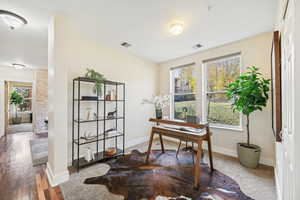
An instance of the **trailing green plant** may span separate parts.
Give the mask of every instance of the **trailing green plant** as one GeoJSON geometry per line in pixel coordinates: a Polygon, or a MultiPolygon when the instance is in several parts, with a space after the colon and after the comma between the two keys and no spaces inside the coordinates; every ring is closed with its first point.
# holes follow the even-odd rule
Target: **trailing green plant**
{"type": "Polygon", "coordinates": [[[18,116],[17,114],[18,110],[18,106],[23,103],[24,99],[23,96],[16,91],[13,91],[10,96],[10,104],[16,105],[15,106],[16,111],[15,114],[16,119],[18,116]]]}
{"type": "Polygon", "coordinates": [[[97,93],[98,90],[98,94],[100,94],[101,96],[102,91],[102,87],[105,80],[104,75],[99,73],[92,69],[88,69],[87,67],[87,73],[86,71],[85,77],[88,78],[93,79],[95,81],[95,85],[93,89],[94,93],[97,93]]]}
{"type": "Polygon", "coordinates": [[[232,107],[234,111],[237,111],[247,116],[247,146],[250,147],[250,142],[249,119],[249,115],[254,112],[258,110],[262,111],[263,107],[267,106],[267,102],[269,97],[268,93],[270,90],[270,79],[265,79],[259,71],[258,67],[252,66],[247,68],[249,71],[240,76],[232,83],[226,86],[227,90],[226,94],[229,99],[233,100],[232,107]]]}

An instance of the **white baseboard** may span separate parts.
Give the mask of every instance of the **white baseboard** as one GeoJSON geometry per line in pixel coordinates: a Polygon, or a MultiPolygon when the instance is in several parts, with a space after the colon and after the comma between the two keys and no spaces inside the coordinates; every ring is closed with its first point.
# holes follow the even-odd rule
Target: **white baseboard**
{"type": "MultiPolygon", "coordinates": [[[[236,150],[234,150],[218,146],[214,145],[212,145],[212,151],[218,153],[229,156],[237,158],[238,157],[237,154],[236,150]]],[[[260,160],[260,164],[266,165],[269,166],[275,166],[274,160],[269,158],[263,157],[261,157],[260,160]]],[[[165,139],[174,142],[176,142],[180,141],[178,139],[168,138],[167,137],[163,139],[165,139]]],[[[206,141],[203,145],[203,147],[206,151],[208,148],[207,149],[207,144],[206,141]]]]}
{"type": "Polygon", "coordinates": [[[127,147],[125,148],[128,148],[144,143],[150,140],[149,139],[150,136],[146,135],[148,136],[144,136],[136,139],[131,140],[126,142],[125,146],[127,147]]]}
{"type": "Polygon", "coordinates": [[[277,196],[277,200],[282,200],[282,196],[281,189],[279,183],[279,179],[277,171],[277,170],[276,166],[274,169],[275,179],[276,190],[277,196]]]}
{"type": "Polygon", "coordinates": [[[53,187],[65,182],[69,180],[69,171],[67,169],[64,171],[57,174],[53,174],[53,172],[50,165],[48,164],[50,163],[47,163],[46,174],[47,174],[48,180],[51,186],[53,187]]]}

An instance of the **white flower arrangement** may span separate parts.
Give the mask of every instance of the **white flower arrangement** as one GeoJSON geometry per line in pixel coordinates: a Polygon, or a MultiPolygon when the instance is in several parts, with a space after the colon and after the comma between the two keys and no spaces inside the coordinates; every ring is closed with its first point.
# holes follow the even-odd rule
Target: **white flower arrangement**
{"type": "Polygon", "coordinates": [[[168,106],[170,102],[170,95],[160,95],[156,96],[152,95],[154,96],[150,99],[143,99],[142,104],[153,104],[155,107],[155,109],[161,109],[168,106]]]}

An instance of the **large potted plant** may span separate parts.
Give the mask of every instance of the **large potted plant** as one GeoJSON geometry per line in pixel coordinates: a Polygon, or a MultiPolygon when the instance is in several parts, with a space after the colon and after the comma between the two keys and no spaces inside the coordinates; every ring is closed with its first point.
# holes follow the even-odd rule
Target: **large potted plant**
{"type": "Polygon", "coordinates": [[[23,103],[24,99],[23,96],[16,91],[14,91],[11,93],[10,100],[10,104],[13,104],[15,107],[15,116],[16,117],[12,118],[12,123],[15,124],[20,124],[21,122],[21,117],[18,117],[18,111],[19,105],[23,103]]]}
{"type": "Polygon", "coordinates": [[[270,89],[270,79],[265,79],[259,71],[257,67],[253,66],[247,68],[249,71],[245,73],[232,83],[227,86],[227,97],[233,101],[232,106],[233,110],[241,113],[246,116],[247,124],[246,123],[247,131],[247,143],[238,143],[237,146],[238,157],[241,164],[247,167],[253,168],[257,167],[260,158],[261,148],[258,146],[250,143],[250,135],[249,120],[250,114],[258,110],[262,111],[263,107],[267,106],[267,102],[269,97],[268,93],[270,89]]]}

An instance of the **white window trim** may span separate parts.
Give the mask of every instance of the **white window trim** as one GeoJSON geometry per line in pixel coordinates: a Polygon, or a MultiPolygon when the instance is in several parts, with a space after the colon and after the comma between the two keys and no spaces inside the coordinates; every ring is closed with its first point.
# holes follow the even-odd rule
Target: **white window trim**
{"type": "MultiPolygon", "coordinates": [[[[224,59],[226,59],[230,57],[239,57],[240,59],[240,74],[242,74],[242,58],[241,53],[237,53],[239,54],[233,55],[223,56],[219,58],[216,58],[205,61],[202,62],[202,118],[204,123],[207,123],[207,107],[206,109],[207,101],[207,94],[210,92],[207,92],[207,68],[206,63],[210,61],[224,59]]],[[[210,127],[219,129],[232,130],[239,131],[243,131],[243,125],[242,127],[243,118],[241,112],[240,114],[240,125],[238,126],[233,126],[220,124],[216,124],[210,123],[210,127]]]]}

